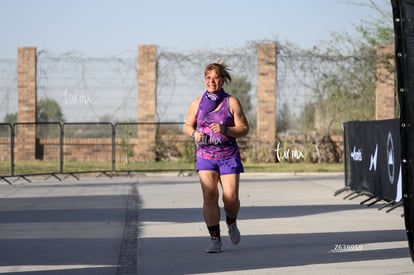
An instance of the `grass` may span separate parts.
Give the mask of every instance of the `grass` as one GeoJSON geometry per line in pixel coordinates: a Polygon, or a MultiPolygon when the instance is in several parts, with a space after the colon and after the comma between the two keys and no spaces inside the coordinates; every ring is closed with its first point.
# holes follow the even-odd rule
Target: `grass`
{"type": "Polygon", "coordinates": [[[296,172],[294,173],[301,172],[309,173],[316,172],[344,172],[344,163],[310,163],[300,162],[296,163],[282,162],[277,163],[245,163],[244,166],[246,172],[296,172]]]}
{"type": "MultiPolygon", "coordinates": [[[[298,173],[302,172],[306,173],[319,172],[344,172],[344,167],[343,163],[323,163],[319,164],[300,162],[296,163],[281,162],[277,163],[244,163],[245,171],[248,172],[291,172],[298,173]]],[[[133,162],[129,163],[115,163],[115,171],[165,171],[194,170],[194,163],[172,162],[133,162]]],[[[60,165],[59,161],[31,160],[33,161],[15,161],[14,175],[28,175],[41,174],[60,173],[60,165]]],[[[63,173],[70,173],[96,171],[112,171],[112,162],[64,162],[63,169],[63,173]]],[[[11,171],[10,162],[1,161],[0,164],[0,176],[7,176],[11,175],[11,171]]]]}

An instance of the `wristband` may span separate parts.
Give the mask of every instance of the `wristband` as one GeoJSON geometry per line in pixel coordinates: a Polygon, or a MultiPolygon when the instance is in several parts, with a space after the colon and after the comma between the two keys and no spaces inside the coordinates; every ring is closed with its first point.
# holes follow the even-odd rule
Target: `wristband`
{"type": "Polygon", "coordinates": [[[194,130],[191,136],[193,137],[191,138],[195,138],[195,136],[196,130],[194,130]]]}

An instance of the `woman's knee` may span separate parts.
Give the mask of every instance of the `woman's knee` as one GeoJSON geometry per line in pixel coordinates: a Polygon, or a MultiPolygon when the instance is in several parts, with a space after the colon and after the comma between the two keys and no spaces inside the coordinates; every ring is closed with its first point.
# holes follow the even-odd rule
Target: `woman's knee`
{"type": "Polygon", "coordinates": [[[235,194],[223,194],[223,198],[222,198],[224,205],[229,206],[236,206],[240,204],[239,198],[237,194],[238,193],[233,193],[235,194]]]}
{"type": "Polygon", "coordinates": [[[203,198],[205,202],[217,202],[219,197],[219,193],[218,190],[206,188],[204,188],[203,191],[203,198]]]}

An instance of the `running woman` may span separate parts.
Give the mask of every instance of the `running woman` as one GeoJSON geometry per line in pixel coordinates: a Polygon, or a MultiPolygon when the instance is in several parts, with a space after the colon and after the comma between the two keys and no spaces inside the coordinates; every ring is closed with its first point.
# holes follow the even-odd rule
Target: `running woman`
{"type": "Polygon", "coordinates": [[[204,72],[206,90],[201,97],[194,99],[190,105],[185,125],[185,133],[192,136],[197,144],[196,155],[196,168],[200,180],[203,197],[203,216],[209,232],[211,241],[206,251],[208,253],[217,253],[222,251],[222,244],[220,230],[219,183],[222,189],[222,198],[226,215],[226,222],[230,239],[233,244],[238,244],[240,240],[240,232],[237,226],[237,217],[240,209],[239,190],[240,173],[244,172],[239,149],[236,139],[247,135],[249,131],[249,125],[239,100],[224,91],[223,86],[230,83],[232,79],[227,66],[223,62],[208,64],[204,72]]]}

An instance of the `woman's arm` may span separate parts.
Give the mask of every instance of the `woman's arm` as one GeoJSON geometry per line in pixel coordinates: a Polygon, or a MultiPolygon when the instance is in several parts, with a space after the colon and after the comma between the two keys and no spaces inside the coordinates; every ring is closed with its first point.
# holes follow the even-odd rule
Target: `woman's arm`
{"type": "Polygon", "coordinates": [[[229,127],[225,130],[225,134],[232,137],[237,138],[242,137],[247,135],[249,131],[249,127],[248,122],[244,113],[241,105],[238,99],[233,96],[229,96],[229,108],[231,113],[233,114],[235,127],[229,127]]]}
{"type": "Polygon", "coordinates": [[[194,99],[190,105],[185,123],[184,127],[184,131],[187,135],[195,137],[193,135],[196,128],[197,123],[196,122],[196,116],[198,108],[201,98],[196,98],[198,99],[194,99]]]}

